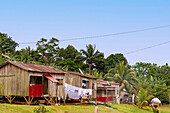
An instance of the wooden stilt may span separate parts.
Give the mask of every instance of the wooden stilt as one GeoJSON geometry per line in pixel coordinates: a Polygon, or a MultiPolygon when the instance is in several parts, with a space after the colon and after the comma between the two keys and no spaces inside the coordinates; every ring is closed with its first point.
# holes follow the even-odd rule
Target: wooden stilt
{"type": "Polygon", "coordinates": [[[6,95],[6,97],[10,104],[11,104],[14,99],[16,98],[14,97],[13,96],[13,100],[11,96],[8,98],[6,95]]]}
{"type": "Polygon", "coordinates": [[[28,101],[30,102],[30,96],[28,101]]]}
{"type": "Polygon", "coordinates": [[[10,101],[12,102],[15,98],[15,97],[10,101]]]}
{"type": "Polygon", "coordinates": [[[28,105],[30,105],[32,102],[34,97],[28,97],[28,101],[25,96],[24,98],[25,100],[28,105]]]}
{"type": "Polygon", "coordinates": [[[58,91],[58,82],[56,85],[56,103],[57,103],[58,91]]]}
{"type": "Polygon", "coordinates": [[[25,96],[24,98],[25,100],[28,105],[28,102],[25,96]]]}
{"type": "Polygon", "coordinates": [[[63,100],[64,102],[64,106],[65,104],[65,98],[63,100]]]}
{"type": "Polygon", "coordinates": [[[50,104],[51,104],[56,101],[53,101],[53,98],[51,97],[45,97],[44,95],[44,99],[46,100],[47,105],[50,104]]]}

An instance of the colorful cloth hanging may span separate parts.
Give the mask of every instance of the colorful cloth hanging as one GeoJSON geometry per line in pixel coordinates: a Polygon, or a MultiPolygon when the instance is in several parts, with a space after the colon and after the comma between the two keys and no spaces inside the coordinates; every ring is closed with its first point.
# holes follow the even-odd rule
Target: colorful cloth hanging
{"type": "Polygon", "coordinates": [[[92,95],[92,89],[85,89],[73,86],[66,83],[65,84],[65,97],[67,97],[67,94],[69,98],[74,99],[78,99],[82,97],[83,95],[86,96],[92,95]]]}

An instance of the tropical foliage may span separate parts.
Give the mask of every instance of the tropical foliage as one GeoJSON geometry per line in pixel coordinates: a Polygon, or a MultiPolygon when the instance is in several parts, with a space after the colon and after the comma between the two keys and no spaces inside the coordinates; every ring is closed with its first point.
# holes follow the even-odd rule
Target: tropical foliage
{"type": "Polygon", "coordinates": [[[112,80],[116,82],[119,82],[120,87],[120,91],[124,89],[124,87],[127,91],[131,92],[135,85],[135,82],[139,81],[135,78],[135,72],[133,70],[132,71],[127,63],[125,66],[124,61],[121,62],[119,62],[115,67],[115,68],[110,69],[106,75],[107,78],[112,80]]]}
{"type": "Polygon", "coordinates": [[[91,44],[87,45],[86,44],[86,49],[88,50],[84,50],[82,49],[79,51],[83,54],[81,55],[76,56],[76,60],[79,61],[86,61],[86,64],[90,65],[89,66],[89,73],[92,74],[91,71],[92,66],[96,67],[95,66],[96,61],[97,62],[101,62],[104,60],[102,59],[104,56],[104,54],[99,52],[100,51],[96,50],[96,45],[92,46],[91,44]]]}
{"type": "Polygon", "coordinates": [[[145,91],[142,87],[139,91],[138,95],[137,96],[138,101],[138,105],[141,107],[145,105],[148,105],[148,100],[147,102],[148,98],[148,97],[152,97],[150,96],[147,97],[147,91],[145,91]]]}

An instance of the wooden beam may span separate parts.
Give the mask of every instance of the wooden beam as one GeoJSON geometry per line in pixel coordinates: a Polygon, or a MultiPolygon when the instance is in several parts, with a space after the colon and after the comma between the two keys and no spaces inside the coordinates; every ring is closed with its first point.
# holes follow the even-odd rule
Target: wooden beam
{"type": "Polygon", "coordinates": [[[31,104],[34,98],[33,96],[30,102],[30,104],[31,104]]]}
{"type": "Polygon", "coordinates": [[[8,98],[6,95],[6,97],[10,104],[11,104],[14,99],[16,98],[14,97],[13,96],[13,100],[11,96],[8,98]]]}
{"type": "Polygon", "coordinates": [[[52,97],[47,98],[49,97],[44,97],[44,99],[48,102],[46,102],[48,106],[48,104],[52,104],[52,102],[54,102],[52,97]]]}
{"type": "Polygon", "coordinates": [[[26,98],[25,96],[24,98],[28,105],[28,103],[29,103],[26,98]]]}
{"type": "Polygon", "coordinates": [[[5,74],[0,74],[0,77],[7,77],[16,76],[13,74],[9,74],[3,75],[5,74]]]}
{"type": "Polygon", "coordinates": [[[16,96],[11,100],[13,101],[14,100],[16,96]]]}
{"type": "Polygon", "coordinates": [[[43,98],[48,102],[46,102],[48,106],[49,102],[49,99],[46,97],[43,98]]]}
{"type": "Polygon", "coordinates": [[[10,102],[10,100],[6,95],[7,100],[10,102]]]}
{"type": "Polygon", "coordinates": [[[28,105],[30,105],[31,104],[34,97],[30,98],[32,97],[28,97],[28,101],[25,96],[24,98],[28,105]]]}
{"type": "Polygon", "coordinates": [[[57,103],[58,91],[58,82],[56,85],[56,103],[57,103]]]}

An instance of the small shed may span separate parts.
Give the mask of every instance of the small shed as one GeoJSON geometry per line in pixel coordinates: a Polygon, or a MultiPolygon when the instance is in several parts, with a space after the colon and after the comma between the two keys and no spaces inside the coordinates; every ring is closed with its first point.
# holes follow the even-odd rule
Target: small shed
{"type": "Polygon", "coordinates": [[[98,78],[97,83],[97,99],[96,97],[97,101],[105,102],[118,103],[119,103],[119,98],[118,100],[119,96],[119,83],[109,82],[110,81],[99,80],[98,78]]]}

